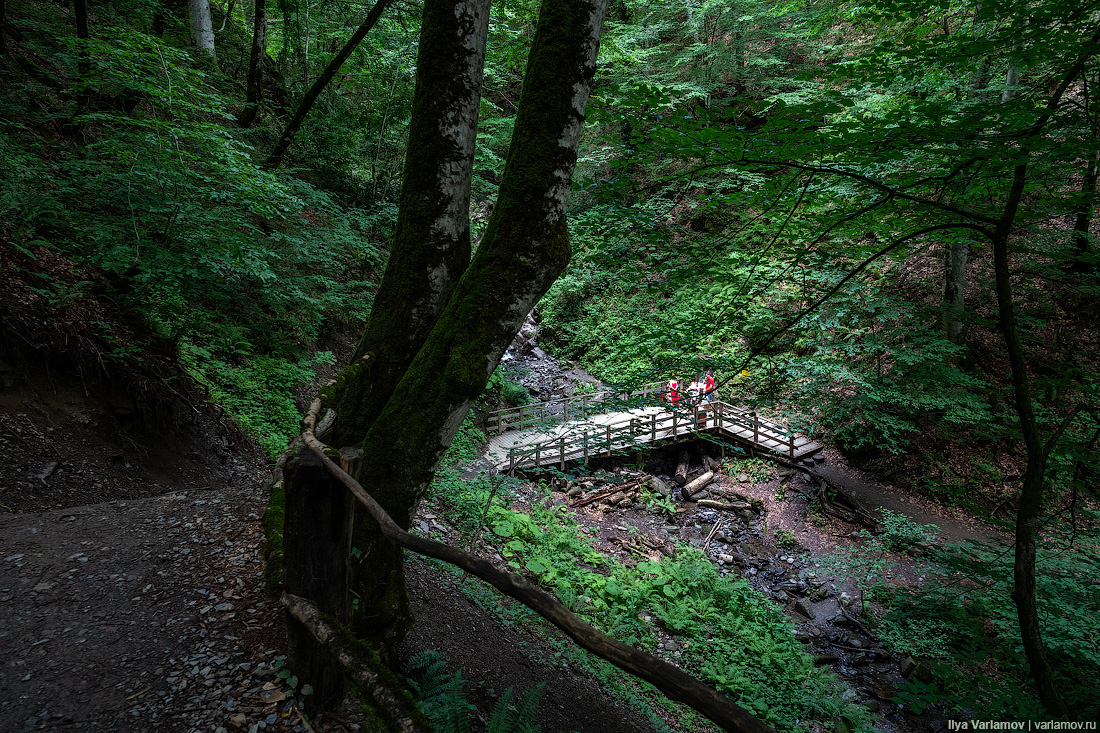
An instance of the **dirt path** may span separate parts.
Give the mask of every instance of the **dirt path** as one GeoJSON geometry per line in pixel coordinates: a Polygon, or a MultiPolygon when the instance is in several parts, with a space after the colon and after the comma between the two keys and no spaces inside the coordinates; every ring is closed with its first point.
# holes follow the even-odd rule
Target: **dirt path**
{"type": "Polygon", "coordinates": [[[0,518],[0,716],[0,730],[34,730],[79,724],[87,730],[143,730],[208,731],[244,728],[292,710],[285,704],[263,702],[277,696],[262,688],[275,677],[270,663],[279,652],[278,619],[270,601],[264,597],[257,508],[262,506],[262,489],[258,483],[244,483],[219,491],[181,491],[157,497],[0,518]]]}

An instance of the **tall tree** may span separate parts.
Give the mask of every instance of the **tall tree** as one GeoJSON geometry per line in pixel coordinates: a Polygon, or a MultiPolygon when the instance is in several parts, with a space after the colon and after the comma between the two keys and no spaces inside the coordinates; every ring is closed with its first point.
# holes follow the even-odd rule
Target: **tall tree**
{"type": "MultiPolygon", "coordinates": [[[[467,198],[470,184],[465,150],[473,145],[477,105],[463,106],[477,94],[487,22],[485,1],[428,0],[425,6],[414,114],[397,240],[357,358],[326,397],[337,408],[339,443],[362,443],[364,457],[358,478],[397,522],[406,528],[445,450],[527,314],[567,264],[571,252],[565,209],[608,0],[544,0],[529,57],[514,131],[496,205],[476,254],[468,266],[467,198]],[[426,231],[437,243],[425,247],[412,232],[426,231]],[[423,134],[441,143],[425,150],[417,138],[423,134]],[[416,118],[425,114],[444,124],[422,125],[416,118]],[[457,109],[441,102],[450,99],[461,103],[457,109]]],[[[412,624],[400,554],[377,533],[371,521],[357,519],[355,545],[363,554],[353,567],[353,586],[360,603],[353,615],[353,629],[392,648],[412,624]]]]}
{"type": "Polygon", "coordinates": [[[188,0],[188,8],[192,38],[195,46],[206,51],[211,57],[215,57],[214,37],[209,4],[209,0],[188,0]]]}
{"type": "Polygon", "coordinates": [[[245,128],[250,127],[257,117],[262,99],[262,87],[263,63],[266,56],[267,38],[267,23],[266,0],[255,0],[253,22],[253,33],[248,73],[246,85],[246,106],[239,119],[239,124],[245,128]]]}

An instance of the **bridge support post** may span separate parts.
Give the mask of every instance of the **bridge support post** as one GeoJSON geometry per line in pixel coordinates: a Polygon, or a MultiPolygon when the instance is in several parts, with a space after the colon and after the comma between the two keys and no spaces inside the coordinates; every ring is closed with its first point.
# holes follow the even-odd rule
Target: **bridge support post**
{"type": "Polygon", "coordinates": [[[559,452],[560,470],[564,472],[565,468],[565,440],[564,436],[559,439],[559,452]]]}
{"type": "Polygon", "coordinates": [[[611,446],[611,426],[607,424],[606,429],[607,451],[607,457],[610,457],[612,453],[611,446]]]}

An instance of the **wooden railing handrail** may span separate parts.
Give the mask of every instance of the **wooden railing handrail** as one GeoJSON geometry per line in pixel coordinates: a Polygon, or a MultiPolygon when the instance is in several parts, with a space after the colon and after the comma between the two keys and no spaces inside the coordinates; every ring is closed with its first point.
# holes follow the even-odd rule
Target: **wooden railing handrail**
{"type": "Polygon", "coordinates": [[[725,402],[717,401],[690,409],[674,408],[659,416],[655,413],[649,416],[630,415],[613,422],[601,424],[590,423],[578,426],[576,430],[522,446],[511,447],[508,451],[508,472],[513,471],[534,456],[536,466],[540,465],[542,456],[552,456],[557,448],[558,460],[564,462],[580,448],[584,458],[621,449],[635,442],[634,438],[648,431],[652,440],[656,439],[656,434],[666,432],[670,426],[674,436],[680,434],[678,422],[683,419],[683,434],[714,430],[727,433],[725,421],[753,430],[754,443],[760,444],[759,435],[787,446],[789,455],[793,458],[795,433],[761,420],[752,412],[725,402]],[[646,430],[635,433],[634,428],[639,421],[647,423],[646,430]],[[702,427],[698,426],[701,420],[707,423],[702,427]]]}
{"type": "MultiPolygon", "coordinates": [[[[633,392],[617,393],[611,390],[604,390],[588,394],[576,395],[550,400],[546,400],[515,407],[497,409],[486,413],[486,422],[488,431],[504,432],[504,421],[519,418],[519,430],[527,426],[524,417],[541,414],[544,418],[548,409],[562,407],[567,411],[569,406],[580,405],[586,411],[589,405],[598,404],[615,398],[624,401],[640,397],[648,397],[652,395],[665,395],[665,382],[654,382],[643,385],[633,392]]],[[[532,425],[537,423],[533,420],[532,425]]]]}

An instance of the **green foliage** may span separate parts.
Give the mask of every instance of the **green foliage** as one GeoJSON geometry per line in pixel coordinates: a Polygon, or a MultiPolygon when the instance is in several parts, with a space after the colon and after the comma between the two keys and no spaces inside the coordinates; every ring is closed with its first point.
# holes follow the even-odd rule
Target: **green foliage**
{"type": "MultiPolygon", "coordinates": [[[[434,650],[426,650],[410,658],[405,665],[408,683],[418,701],[419,709],[441,733],[469,733],[472,715],[477,708],[468,702],[463,691],[461,671],[450,674],[445,671],[445,657],[434,650]]],[[[486,725],[486,733],[537,733],[541,729],[533,721],[536,717],[539,700],[546,683],[541,682],[516,698],[510,685],[497,701],[486,725]]]]}
{"type": "Polygon", "coordinates": [[[575,521],[559,507],[547,509],[536,503],[529,516],[495,504],[488,508],[488,523],[512,566],[538,577],[540,583],[552,587],[564,604],[600,629],[628,643],[652,650],[656,645],[654,619],[671,632],[685,637],[682,662],[690,672],[701,676],[770,723],[789,730],[797,719],[816,714],[850,714],[861,719],[848,700],[833,687],[827,676],[815,670],[791,631],[789,619],[743,581],[721,577],[711,562],[694,548],[681,547],[677,559],[626,566],[607,559],[580,536],[575,521]]]}
{"type": "Polygon", "coordinates": [[[487,438],[483,432],[476,428],[472,412],[467,414],[440,464],[445,467],[457,466],[474,460],[479,456],[481,447],[486,443],[487,438]]]}
{"type": "MultiPolygon", "coordinates": [[[[847,560],[847,565],[871,586],[886,609],[877,619],[877,634],[885,646],[895,653],[930,661],[930,676],[909,683],[899,691],[898,699],[914,707],[936,703],[955,710],[969,709],[981,715],[1001,719],[1035,718],[1042,715],[1023,656],[1016,608],[1010,595],[1013,587],[1012,551],[999,543],[971,543],[940,548],[918,570],[928,581],[915,589],[886,584],[882,576],[889,568],[870,546],[882,540],[873,540],[847,560]]],[[[1100,660],[1095,641],[1100,638],[1100,595],[1091,581],[1099,560],[1096,535],[1053,522],[1044,529],[1037,558],[1037,597],[1043,624],[1043,636],[1059,686],[1064,690],[1075,719],[1096,718],[1100,660]]],[[[902,534],[923,543],[929,538],[928,528],[910,525],[902,534]]]]}
{"type": "Polygon", "coordinates": [[[186,341],[181,344],[181,360],[209,389],[212,398],[223,405],[245,431],[256,440],[271,458],[276,458],[286,445],[288,437],[296,432],[300,414],[291,394],[293,389],[313,380],[315,364],[333,364],[335,360],[331,353],[325,352],[293,362],[264,356],[245,358],[235,364],[219,359],[209,350],[186,341]]]}
{"type": "Polygon", "coordinates": [[[520,367],[516,367],[509,364],[500,364],[491,374],[486,387],[486,393],[494,395],[498,402],[502,401],[513,406],[522,406],[532,401],[529,391],[518,381],[523,375],[525,370],[520,367]]]}
{"type": "MultiPolygon", "coordinates": [[[[307,356],[325,326],[360,323],[370,310],[372,275],[385,261],[375,241],[392,223],[393,209],[354,210],[305,182],[268,173],[254,163],[248,139],[230,125],[237,89],[205,61],[125,23],[104,23],[85,44],[71,40],[50,62],[74,72],[79,54],[86,54],[92,73],[70,77],[103,102],[71,119],[81,131],[81,145],[47,145],[31,124],[35,115],[25,99],[10,95],[0,126],[0,175],[18,183],[0,193],[0,228],[12,234],[12,245],[26,253],[31,244],[51,247],[106,274],[110,297],[179,349],[182,361],[271,456],[280,450],[298,421],[290,391],[313,380],[315,366],[330,362],[330,356],[307,356]]],[[[60,308],[81,300],[87,284],[43,283],[44,296],[60,308]]]]}
{"type": "Polygon", "coordinates": [[[880,537],[884,545],[890,549],[903,551],[928,547],[936,541],[939,533],[939,528],[932,524],[922,525],[916,523],[906,515],[880,508],[880,513],[882,517],[882,526],[880,537]]]}

